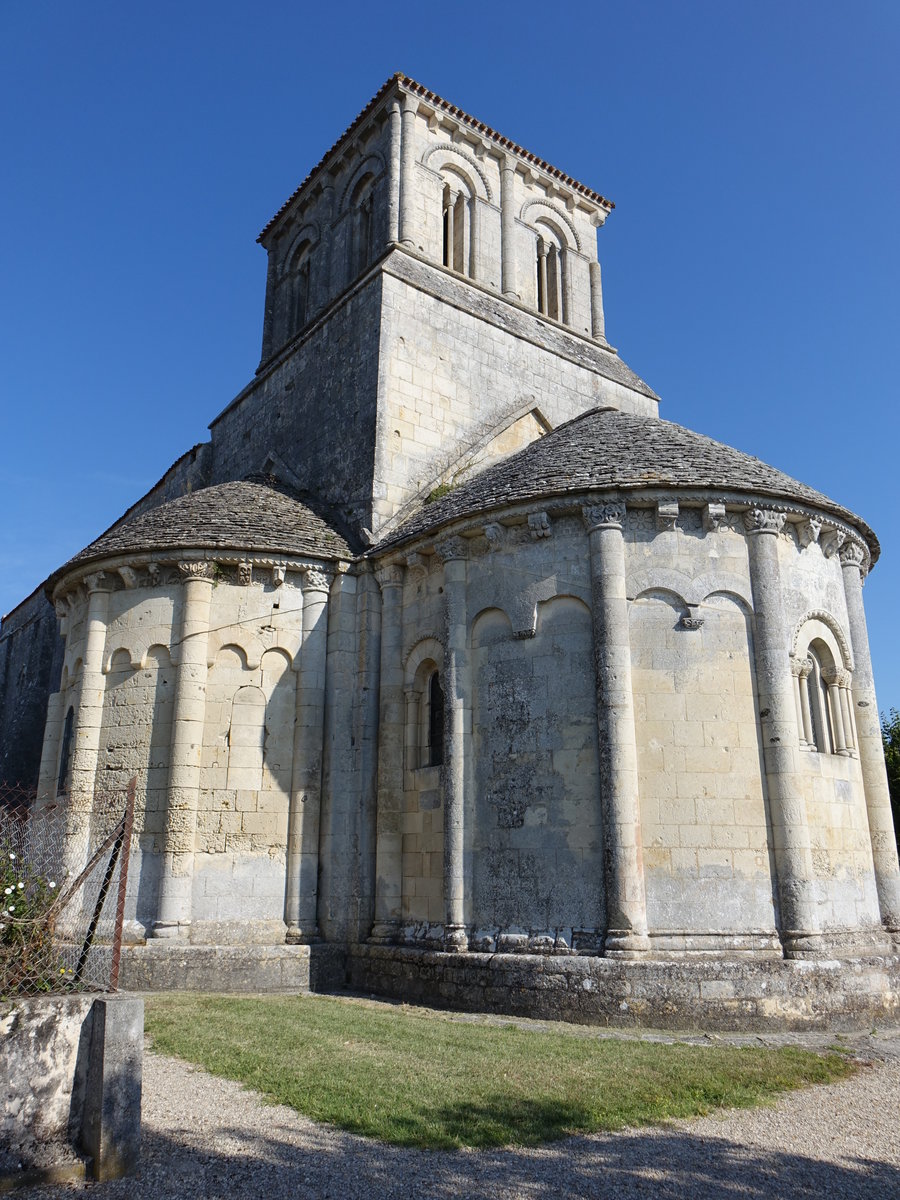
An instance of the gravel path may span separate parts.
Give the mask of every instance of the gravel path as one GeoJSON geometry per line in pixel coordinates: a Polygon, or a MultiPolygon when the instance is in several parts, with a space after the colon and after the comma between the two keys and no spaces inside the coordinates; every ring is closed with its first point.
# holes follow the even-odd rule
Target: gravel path
{"type": "MultiPolygon", "coordinates": [[[[180,1061],[148,1052],[144,1061],[144,1143],[141,1175],[115,1183],[34,1189],[26,1193],[31,1200],[59,1200],[84,1192],[89,1200],[193,1198],[263,1200],[451,1198],[648,1198],[704,1200],[745,1197],[872,1199],[900,1197],[900,1035],[845,1039],[866,1063],[851,1081],[788,1094],[771,1108],[726,1111],[707,1117],[611,1135],[580,1136],[532,1150],[425,1152],[388,1147],[316,1124],[285,1107],[264,1105],[256,1095],[180,1061]]],[[[822,1039],[798,1037],[766,1040],[822,1046],[822,1039]]]]}

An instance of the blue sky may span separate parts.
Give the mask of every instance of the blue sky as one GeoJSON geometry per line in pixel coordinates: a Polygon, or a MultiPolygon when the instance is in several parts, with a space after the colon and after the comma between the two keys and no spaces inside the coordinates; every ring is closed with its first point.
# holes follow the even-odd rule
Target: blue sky
{"type": "Polygon", "coordinates": [[[759,456],[861,513],[882,539],[883,556],[864,589],[881,706],[900,705],[900,653],[893,614],[900,589],[900,534],[895,510],[900,164],[896,123],[900,112],[900,6],[892,0],[864,0],[852,10],[831,0],[595,3],[576,7],[456,2],[451,5],[158,2],[150,5],[65,0],[6,0],[0,11],[0,373],[0,611],[8,611],[56,566],[103,530],[189,446],[206,438],[206,424],[252,376],[259,356],[266,256],[254,241],[259,230],[390,73],[400,69],[610,198],[618,205],[600,235],[609,336],[626,361],[662,395],[661,414],[759,456]]]}

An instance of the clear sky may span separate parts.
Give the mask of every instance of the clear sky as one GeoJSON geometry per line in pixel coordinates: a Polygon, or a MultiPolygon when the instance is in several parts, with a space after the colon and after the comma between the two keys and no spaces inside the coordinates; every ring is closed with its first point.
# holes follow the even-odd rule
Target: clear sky
{"type": "Polygon", "coordinates": [[[257,232],[392,72],[404,71],[617,203],[600,237],[609,336],[624,358],[662,396],[661,415],[753,453],[860,512],[879,533],[884,553],[864,589],[881,706],[900,705],[900,660],[895,615],[900,588],[900,534],[896,509],[900,156],[900,5],[894,0],[751,0],[566,4],[512,3],[247,3],[195,0],[138,5],[109,0],[5,0],[0,9],[0,611],[9,611],[54,568],[107,527],[188,447],[207,438],[207,424],[252,376],[259,359],[265,267],[257,232]]]}

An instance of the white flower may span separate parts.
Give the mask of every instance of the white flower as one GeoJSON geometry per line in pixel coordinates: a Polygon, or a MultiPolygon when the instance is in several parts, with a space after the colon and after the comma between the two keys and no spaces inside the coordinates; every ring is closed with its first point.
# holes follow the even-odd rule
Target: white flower
{"type": "Polygon", "coordinates": [[[56,887],[56,885],[55,881],[49,881],[48,885],[51,889],[56,887]]]}
{"type": "Polygon", "coordinates": [[[10,852],[9,854],[9,858],[11,861],[15,861],[16,857],[15,853],[10,852]]]}
{"type": "Polygon", "coordinates": [[[19,882],[18,885],[18,889],[23,890],[25,886],[24,882],[19,882]]]}
{"type": "Polygon", "coordinates": [[[10,905],[8,911],[10,913],[14,912],[16,908],[12,905],[10,905]]]}
{"type": "Polygon", "coordinates": [[[13,888],[8,886],[5,890],[5,895],[9,895],[13,892],[13,888]]]}

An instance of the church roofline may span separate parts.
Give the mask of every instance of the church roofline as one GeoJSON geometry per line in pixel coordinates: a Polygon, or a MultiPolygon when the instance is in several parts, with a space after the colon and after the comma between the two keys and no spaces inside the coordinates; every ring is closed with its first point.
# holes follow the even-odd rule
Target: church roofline
{"type": "Polygon", "coordinates": [[[530,166],[542,171],[587,199],[609,211],[616,207],[614,203],[546,161],[444,99],[402,72],[395,72],[382,86],[344,132],[316,164],[263,228],[256,240],[261,243],[303,190],[326,165],[328,161],[393,90],[404,91],[434,106],[493,142],[502,150],[513,154],[530,166]]]}

